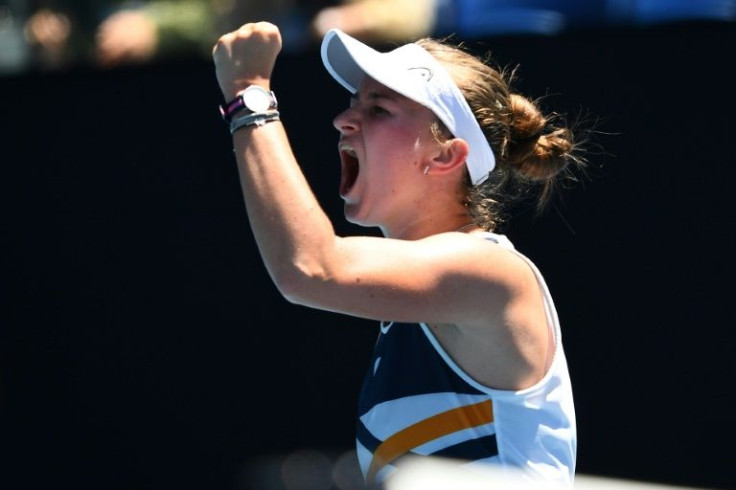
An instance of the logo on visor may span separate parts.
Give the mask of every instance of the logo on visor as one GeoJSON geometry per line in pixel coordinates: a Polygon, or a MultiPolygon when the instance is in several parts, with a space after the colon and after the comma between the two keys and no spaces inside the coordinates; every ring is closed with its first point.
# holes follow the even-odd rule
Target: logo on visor
{"type": "Polygon", "coordinates": [[[427,82],[431,80],[433,76],[433,72],[429,68],[423,67],[415,67],[413,68],[409,68],[408,70],[412,75],[417,76],[427,82]]]}

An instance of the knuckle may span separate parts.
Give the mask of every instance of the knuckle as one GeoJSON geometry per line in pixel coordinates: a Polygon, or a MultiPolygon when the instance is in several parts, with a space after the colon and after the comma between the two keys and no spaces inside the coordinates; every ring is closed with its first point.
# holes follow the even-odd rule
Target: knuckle
{"type": "Polygon", "coordinates": [[[230,34],[225,34],[221,36],[220,36],[215,45],[217,47],[222,47],[228,44],[229,44],[231,38],[230,34]]]}

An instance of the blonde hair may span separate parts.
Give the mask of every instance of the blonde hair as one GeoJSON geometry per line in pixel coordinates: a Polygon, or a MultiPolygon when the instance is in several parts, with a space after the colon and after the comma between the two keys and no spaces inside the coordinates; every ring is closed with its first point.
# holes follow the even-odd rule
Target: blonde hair
{"type": "MultiPolygon", "coordinates": [[[[565,125],[558,114],[544,115],[536,102],[511,91],[513,74],[491,66],[490,59],[483,60],[464,50],[462,46],[452,46],[448,42],[427,38],[415,41],[444,65],[465,97],[495,154],[497,167],[483,184],[473,187],[468,176],[464,185],[465,203],[477,224],[487,230],[494,230],[503,219],[503,205],[525,196],[530,187],[541,188],[536,203],[537,210],[541,211],[548,202],[561,175],[571,175],[569,166],[580,168],[586,163],[579,153],[579,145],[573,140],[573,131],[565,125]]],[[[439,122],[434,130],[439,137],[451,137],[439,122]]]]}

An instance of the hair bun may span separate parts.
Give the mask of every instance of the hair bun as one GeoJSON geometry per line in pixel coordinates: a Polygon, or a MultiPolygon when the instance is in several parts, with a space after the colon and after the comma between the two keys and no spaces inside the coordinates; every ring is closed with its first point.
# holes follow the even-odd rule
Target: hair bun
{"type": "Polygon", "coordinates": [[[550,119],[544,117],[534,102],[518,94],[512,94],[510,98],[511,120],[507,163],[518,173],[525,178],[536,181],[543,181],[552,179],[565,168],[569,161],[570,153],[573,149],[572,133],[566,128],[560,127],[555,127],[550,119]]]}

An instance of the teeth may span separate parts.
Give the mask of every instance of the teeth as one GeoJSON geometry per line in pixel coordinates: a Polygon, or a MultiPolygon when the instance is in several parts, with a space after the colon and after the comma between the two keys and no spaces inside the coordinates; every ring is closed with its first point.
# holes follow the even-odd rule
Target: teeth
{"type": "Polygon", "coordinates": [[[339,151],[343,152],[353,157],[356,157],[356,153],[354,149],[350,145],[344,144],[340,144],[339,147],[339,151]]]}

